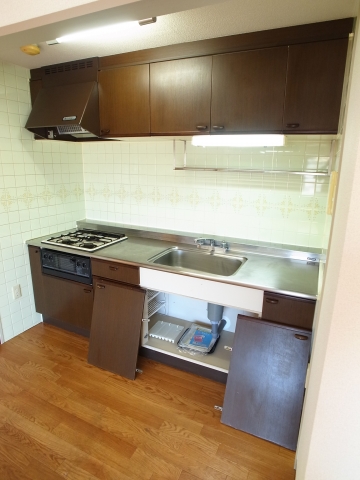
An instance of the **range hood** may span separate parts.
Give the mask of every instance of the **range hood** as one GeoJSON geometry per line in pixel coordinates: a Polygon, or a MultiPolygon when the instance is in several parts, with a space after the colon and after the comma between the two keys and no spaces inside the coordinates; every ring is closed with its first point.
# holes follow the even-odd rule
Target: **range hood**
{"type": "Polygon", "coordinates": [[[37,95],[31,112],[25,127],[30,131],[43,138],[50,139],[73,141],[79,141],[87,139],[97,139],[100,133],[99,122],[98,89],[97,82],[91,81],[89,82],[51,86],[41,89],[37,95]]]}
{"type": "Polygon", "coordinates": [[[98,77],[99,61],[97,57],[47,66],[31,70],[30,88],[32,104],[32,109],[25,127],[30,131],[35,134],[35,138],[42,138],[52,140],[60,140],[77,142],[84,141],[99,140],[100,131],[99,110],[98,77]]]}

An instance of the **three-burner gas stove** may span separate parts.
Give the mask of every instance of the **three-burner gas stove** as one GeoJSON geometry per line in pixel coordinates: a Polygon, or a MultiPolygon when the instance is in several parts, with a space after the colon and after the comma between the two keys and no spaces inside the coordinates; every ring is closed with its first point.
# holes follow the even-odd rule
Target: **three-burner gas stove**
{"type": "Polygon", "coordinates": [[[95,251],[106,246],[108,246],[127,239],[127,237],[123,234],[118,234],[87,229],[79,229],[77,230],[54,236],[42,241],[42,243],[58,246],[66,247],[84,251],[91,252],[95,251]]]}

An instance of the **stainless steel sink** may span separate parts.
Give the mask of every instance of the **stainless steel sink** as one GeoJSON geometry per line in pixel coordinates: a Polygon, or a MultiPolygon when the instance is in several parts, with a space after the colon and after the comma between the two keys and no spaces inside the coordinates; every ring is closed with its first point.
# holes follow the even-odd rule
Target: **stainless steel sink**
{"type": "Polygon", "coordinates": [[[176,247],[163,251],[147,261],[157,264],[171,267],[175,267],[182,270],[198,271],[215,275],[228,276],[232,275],[248,260],[244,257],[234,256],[228,253],[224,254],[211,253],[206,251],[187,250],[176,247]]]}

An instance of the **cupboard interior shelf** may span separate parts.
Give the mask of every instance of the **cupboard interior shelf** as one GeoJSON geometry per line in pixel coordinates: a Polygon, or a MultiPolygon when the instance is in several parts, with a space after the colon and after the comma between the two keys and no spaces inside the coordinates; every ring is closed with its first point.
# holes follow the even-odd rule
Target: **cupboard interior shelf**
{"type": "Polygon", "coordinates": [[[146,295],[145,302],[144,306],[143,319],[147,321],[165,305],[165,301],[161,292],[153,290],[147,290],[146,295]]]}
{"type": "Polygon", "coordinates": [[[206,355],[192,355],[180,352],[177,347],[177,342],[181,335],[180,333],[174,344],[172,343],[151,337],[148,335],[148,331],[159,321],[163,321],[179,325],[187,328],[191,326],[193,322],[188,321],[166,315],[155,313],[148,322],[142,324],[146,329],[142,335],[142,347],[170,355],[187,361],[223,372],[228,373],[230,362],[231,352],[223,347],[232,347],[234,335],[234,333],[223,330],[217,345],[215,349],[214,353],[206,355]]]}
{"type": "Polygon", "coordinates": [[[147,292],[147,301],[149,302],[159,295],[160,293],[159,291],[151,290],[148,289],[147,292]]]}

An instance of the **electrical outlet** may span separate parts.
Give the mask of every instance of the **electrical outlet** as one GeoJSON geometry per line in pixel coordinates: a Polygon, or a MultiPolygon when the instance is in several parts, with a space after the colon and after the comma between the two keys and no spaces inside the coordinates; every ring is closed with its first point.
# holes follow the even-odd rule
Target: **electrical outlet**
{"type": "Polygon", "coordinates": [[[21,297],[22,296],[21,287],[20,285],[15,285],[17,286],[13,286],[12,291],[14,300],[15,299],[17,299],[21,297]]]}

